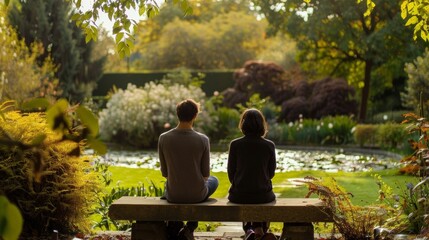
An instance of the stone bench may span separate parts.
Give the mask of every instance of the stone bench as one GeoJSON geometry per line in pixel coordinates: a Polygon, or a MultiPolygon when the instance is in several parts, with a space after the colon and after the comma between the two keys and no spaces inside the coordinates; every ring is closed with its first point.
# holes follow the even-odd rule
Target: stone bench
{"type": "Polygon", "coordinates": [[[132,240],[148,239],[161,240],[166,239],[165,230],[165,221],[188,221],[229,222],[259,221],[272,222],[283,222],[284,226],[281,239],[304,240],[313,239],[314,233],[312,222],[332,222],[332,214],[330,210],[321,200],[312,198],[278,198],[275,202],[264,204],[237,204],[229,202],[227,199],[221,199],[209,198],[206,202],[193,204],[183,204],[169,203],[165,200],[153,197],[123,197],[113,202],[109,209],[109,217],[114,220],[128,220],[135,221],[132,226],[131,235],[132,240]]]}

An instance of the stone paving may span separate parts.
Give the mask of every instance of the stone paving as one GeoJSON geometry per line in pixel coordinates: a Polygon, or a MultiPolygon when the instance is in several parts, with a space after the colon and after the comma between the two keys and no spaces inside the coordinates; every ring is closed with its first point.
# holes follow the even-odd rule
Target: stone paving
{"type": "MultiPolygon", "coordinates": [[[[217,227],[214,232],[194,232],[194,236],[196,240],[242,240],[244,234],[241,223],[229,222],[223,222],[221,226],[217,227]]],[[[84,240],[131,240],[130,232],[124,232],[114,231],[112,232],[102,232],[98,233],[98,236],[90,238],[84,238],[84,240]]],[[[319,234],[315,234],[315,239],[327,239],[326,236],[324,237],[319,236],[319,234]]],[[[281,233],[274,233],[279,239],[281,233]]],[[[73,240],[78,240],[78,238],[74,238],[73,240]]]]}

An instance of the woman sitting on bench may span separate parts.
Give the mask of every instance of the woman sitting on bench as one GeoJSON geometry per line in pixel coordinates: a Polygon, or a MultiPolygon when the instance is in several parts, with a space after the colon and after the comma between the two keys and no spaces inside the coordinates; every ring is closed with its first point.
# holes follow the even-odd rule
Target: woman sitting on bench
{"type": "MultiPolygon", "coordinates": [[[[245,204],[251,204],[268,203],[275,200],[271,179],[274,177],[276,166],[275,144],[271,141],[264,138],[267,132],[267,123],[262,113],[256,109],[247,109],[242,114],[239,124],[239,128],[245,136],[232,140],[229,147],[228,165],[227,168],[229,180],[231,185],[228,198],[231,202],[245,204]]],[[[244,222],[245,240],[262,239],[266,240],[277,239],[272,233],[267,233],[270,224],[266,222],[244,222]]]]}

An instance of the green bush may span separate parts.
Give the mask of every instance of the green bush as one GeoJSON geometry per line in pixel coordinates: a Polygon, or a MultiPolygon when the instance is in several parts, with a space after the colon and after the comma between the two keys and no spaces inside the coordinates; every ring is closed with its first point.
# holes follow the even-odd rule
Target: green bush
{"type": "MultiPolygon", "coordinates": [[[[301,144],[305,145],[312,144],[321,145],[334,144],[343,144],[352,143],[353,141],[352,129],[356,124],[354,120],[346,116],[329,116],[319,120],[315,119],[303,119],[301,116],[298,121],[286,123],[278,123],[282,126],[277,126],[276,129],[283,129],[283,134],[272,134],[273,137],[282,136],[282,142],[286,133],[287,133],[288,142],[292,144],[301,144]]],[[[278,139],[272,139],[275,141],[278,139]]]]}
{"type": "Polygon", "coordinates": [[[268,132],[267,134],[267,138],[273,141],[277,144],[279,145],[282,144],[287,144],[288,142],[289,133],[288,132],[288,127],[286,124],[282,123],[272,123],[274,124],[269,124],[268,132]]]}
{"type": "MultiPolygon", "coordinates": [[[[104,109],[99,113],[100,133],[103,140],[138,147],[155,147],[160,134],[176,126],[177,125],[176,108],[176,104],[185,99],[192,98],[201,103],[202,108],[204,105],[205,95],[200,88],[192,85],[188,86],[177,84],[159,84],[151,82],[140,88],[130,84],[126,90],[121,89],[114,93],[104,109]]],[[[202,112],[196,120],[195,129],[201,129],[201,126],[213,124],[205,111],[202,112]]]]}
{"type": "Polygon", "coordinates": [[[360,147],[369,146],[367,147],[372,147],[376,145],[377,131],[377,125],[369,124],[358,124],[354,129],[353,133],[354,139],[354,140],[360,147]]]}
{"type": "Polygon", "coordinates": [[[379,123],[385,123],[389,122],[400,123],[404,120],[403,114],[407,113],[409,111],[399,110],[397,111],[393,111],[380,113],[376,114],[371,118],[370,123],[376,124],[379,123]]]}
{"type": "Polygon", "coordinates": [[[387,149],[395,149],[399,147],[402,148],[406,145],[408,144],[407,139],[408,131],[407,133],[406,125],[394,123],[385,123],[387,124],[382,124],[378,125],[377,134],[377,140],[379,144],[380,147],[387,149]]]}
{"type": "Polygon", "coordinates": [[[414,110],[412,112],[420,112],[421,108],[424,112],[428,112],[429,108],[429,49],[426,49],[422,57],[417,57],[413,62],[405,64],[405,71],[408,75],[408,80],[406,81],[405,92],[401,94],[401,99],[404,106],[414,110]]]}
{"type": "Polygon", "coordinates": [[[50,130],[46,120],[46,115],[41,113],[30,113],[22,114],[18,112],[2,113],[3,118],[0,118],[0,163],[0,194],[4,195],[18,207],[24,219],[24,224],[22,236],[37,236],[50,233],[54,230],[64,233],[79,230],[88,230],[89,223],[87,217],[90,212],[90,208],[95,199],[93,193],[98,185],[97,179],[91,169],[89,156],[81,157],[82,145],[72,140],[63,139],[63,135],[50,130]],[[44,138],[40,138],[42,132],[46,134],[44,138]]]}
{"type": "Polygon", "coordinates": [[[146,197],[150,196],[157,197],[163,196],[165,191],[164,187],[158,187],[152,180],[147,188],[143,183],[140,183],[136,186],[126,187],[120,186],[119,181],[115,187],[110,187],[112,180],[112,174],[109,170],[109,165],[103,164],[96,160],[94,164],[95,165],[94,170],[99,173],[101,177],[101,181],[104,186],[104,190],[96,193],[97,199],[97,203],[94,209],[93,214],[97,216],[99,220],[94,223],[93,227],[94,229],[109,230],[120,230],[125,231],[131,228],[132,224],[132,221],[126,220],[113,220],[108,216],[108,212],[109,208],[113,202],[123,196],[146,197]]]}

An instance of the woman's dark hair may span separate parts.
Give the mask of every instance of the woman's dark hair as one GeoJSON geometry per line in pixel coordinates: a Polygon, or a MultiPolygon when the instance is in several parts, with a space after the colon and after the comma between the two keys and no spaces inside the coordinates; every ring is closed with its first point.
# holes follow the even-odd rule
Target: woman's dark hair
{"type": "Polygon", "coordinates": [[[176,113],[178,117],[179,121],[184,122],[189,122],[196,117],[199,112],[200,104],[195,101],[192,99],[186,99],[177,104],[176,109],[176,113]]]}
{"type": "Polygon", "coordinates": [[[244,135],[249,136],[247,135],[255,136],[264,137],[268,131],[268,127],[265,118],[261,112],[262,111],[256,110],[258,109],[250,108],[252,109],[247,109],[242,113],[239,124],[239,128],[244,135]]]}

